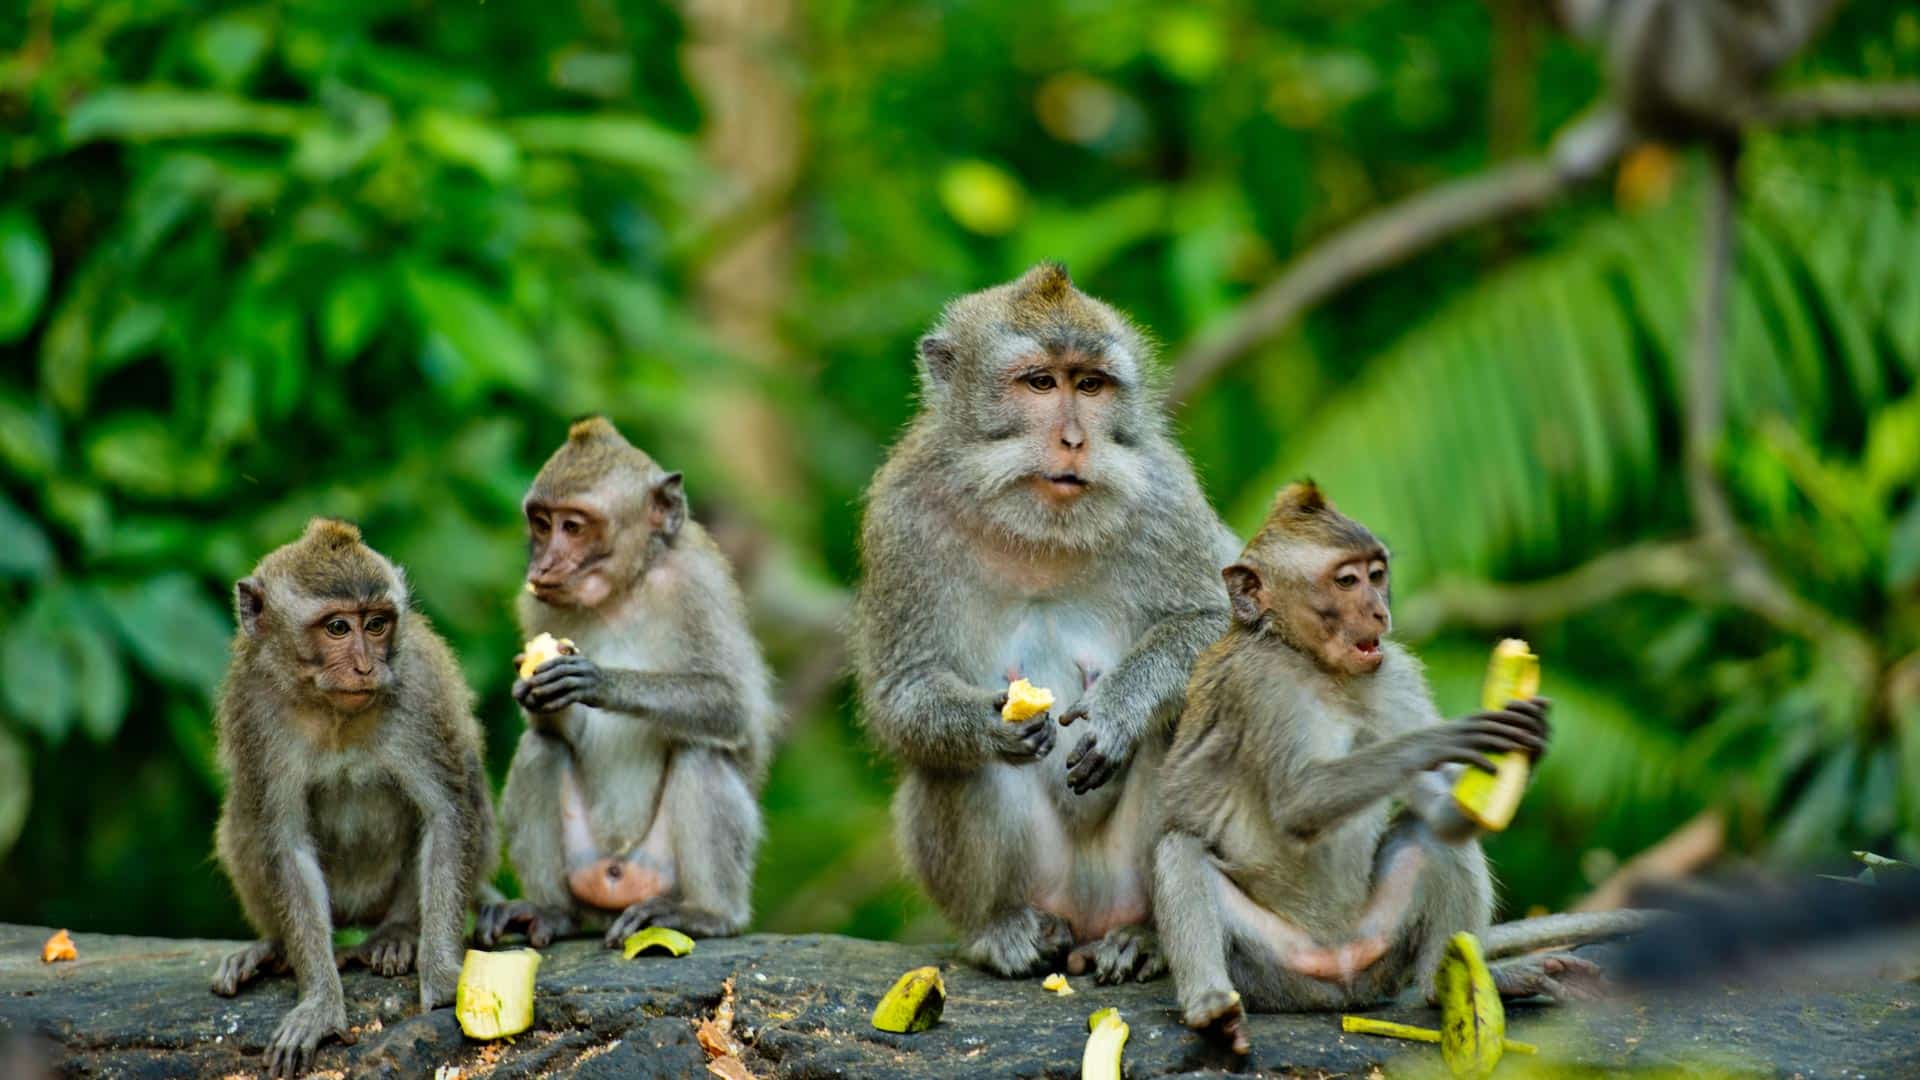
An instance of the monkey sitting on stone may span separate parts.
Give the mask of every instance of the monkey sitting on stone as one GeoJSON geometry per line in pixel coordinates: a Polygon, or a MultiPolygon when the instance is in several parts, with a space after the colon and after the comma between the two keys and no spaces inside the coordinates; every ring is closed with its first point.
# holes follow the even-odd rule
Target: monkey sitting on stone
{"type": "Polygon", "coordinates": [[[529,718],[506,781],[500,805],[508,852],[525,898],[484,906],[475,931],[478,942],[489,946],[509,932],[524,931],[533,946],[602,922],[609,948],[644,926],[659,925],[700,937],[735,935],[746,925],[761,822],[757,798],[778,723],[769,674],[749,627],[745,607],[726,558],[688,513],[681,473],[664,471],[601,417],[579,421],[540,471],[524,501],[531,555],[518,611],[523,632],[572,639],[576,652],[548,660],[514,684],[513,695],[529,718]]]}
{"type": "Polygon", "coordinates": [[[461,967],[464,923],[474,896],[498,864],[494,822],[470,692],[449,649],[423,616],[411,610],[405,576],[345,522],[315,518],[299,540],[275,550],[234,587],[239,629],[217,707],[217,746],[229,783],[216,835],[217,855],[261,941],[224,959],[213,982],[214,993],[229,997],[264,971],[292,969],[300,996],[266,1048],[273,1076],[293,1076],[311,1066],[318,1044],[329,1035],[348,1037],[339,966],[356,961],[390,977],[418,968],[422,1009],[451,1003],[461,967]],[[374,926],[364,944],[335,952],[331,932],[348,923],[374,926]]]}
{"type": "Polygon", "coordinates": [[[1009,978],[1037,973],[1063,959],[1071,972],[1092,968],[1102,982],[1151,977],[1165,970],[1151,927],[1145,863],[1159,766],[1194,656],[1227,625],[1227,600],[1218,575],[1238,546],[1211,510],[1182,451],[1168,434],[1148,344],[1120,313],[1075,288],[1062,266],[1043,263],[1015,281],[952,301],[917,351],[923,406],[868,491],[852,646],[864,724],[904,772],[892,808],[902,854],[941,911],[957,926],[968,960],[1009,978]],[[1059,725],[1076,725],[1080,739],[1057,741],[1049,713],[1011,724],[999,713],[1010,682],[1020,677],[1055,694],[1059,725]]]}
{"type": "MultiPolygon", "coordinates": [[[[1549,702],[1538,697],[1447,724],[1435,710],[1417,659],[1385,636],[1390,628],[1388,552],[1365,527],[1341,514],[1309,482],[1281,491],[1262,529],[1225,573],[1233,626],[1197,660],[1164,774],[1163,823],[1152,854],[1155,912],[1186,1024],[1217,1031],[1246,1053],[1241,1012],[1351,1008],[1388,999],[1411,987],[1425,993],[1451,934],[1487,931],[1493,888],[1475,828],[1455,807],[1451,789],[1462,765],[1492,769],[1491,755],[1514,750],[1538,757],[1547,746],[1549,702]]],[[[1495,982],[1504,995],[1584,996],[1596,987],[1600,971],[1588,959],[1558,952],[1517,957],[1492,965],[1495,982]]],[[[1640,912],[1538,919],[1498,928],[1482,942],[1493,958],[1630,929],[1645,919],[1640,912]]]]}

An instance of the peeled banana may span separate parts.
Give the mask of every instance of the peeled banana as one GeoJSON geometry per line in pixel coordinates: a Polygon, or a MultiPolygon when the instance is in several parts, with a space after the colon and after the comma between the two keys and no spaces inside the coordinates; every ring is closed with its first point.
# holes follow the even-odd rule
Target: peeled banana
{"type": "Polygon", "coordinates": [[[928,965],[905,973],[881,999],[872,1016],[872,1025],[878,1030],[896,1033],[915,1033],[927,1030],[940,1021],[946,997],[944,983],[938,968],[928,965]]]}
{"type": "Polygon", "coordinates": [[[494,1039],[516,1035],[527,1030],[533,1021],[535,977],[541,958],[537,951],[528,949],[488,952],[470,949],[466,953],[456,992],[456,1016],[464,1033],[475,1039],[494,1039]]]}
{"type": "Polygon", "coordinates": [[[517,671],[519,679],[528,679],[543,664],[562,655],[570,655],[576,651],[574,643],[571,639],[554,637],[551,633],[542,632],[523,646],[522,660],[517,671]]]}
{"type": "MultiPolygon", "coordinates": [[[[1528,756],[1517,751],[1494,755],[1495,773],[1469,766],[1456,781],[1453,794],[1461,813],[1481,827],[1493,831],[1503,830],[1511,822],[1526,787],[1530,769],[1528,756]]],[[[1483,710],[1503,709],[1510,701],[1530,699],[1538,694],[1540,686],[1540,662],[1523,639],[1503,639],[1493,650],[1481,700],[1483,710]]]]}
{"type": "Polygon", "coordinates": [[[1029,680],[1021,678],[1011,682],[1008,688],[1006,702],[1002,709],[1003,720],[1012,723],[1022,723],[1051,708],[1055,700],[1051,690],[1033,686],[1029,680]]]}
{"type": "Polygon", "coordinates": [[[1084,1048],[1081,1074],[1082,1080],[1122,1080],[1122,1053],[1130,1033],[1129,1026],[1114,1008],[1098,1010],[1089,1020],[1091,1033],[1084,1048]]]}

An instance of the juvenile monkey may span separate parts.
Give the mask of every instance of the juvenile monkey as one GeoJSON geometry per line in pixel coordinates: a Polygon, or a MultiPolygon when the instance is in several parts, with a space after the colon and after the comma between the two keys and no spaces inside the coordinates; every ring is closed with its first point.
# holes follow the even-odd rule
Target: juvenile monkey
{"type": "Polygon", "coordinates": [[[601,417],[579,421],[537,476],[524,502],[531,556],[518,612],[523,631],[573,639],[577,652],[547,661],[512,688],[529,721],[507,776],[501,807],[508,852],[526,898],[484,907],[475,934],[483,945],[522,929],[536,948],[579,928],[605,923],[609,948],[648,924],[670,927],[696,937],[734,935],[746,925],[761,823],[757,798],[777,725],[769,674],[748,626],[743,602],[725,558],[688,512],[681,473],[664,471],[601,417]]]}
{"type": "Polygon", "coordinates": [[[868,489],[852,646],[865,726],[904,771],[893,805],[897,839],[908,864],[961,935],[968,960],[1006,977],[1032,974],[1066,956],[1070,971],[1093,969],[1103,981],[1150,977],[1165,970],[1150,925],[1145,865],[1155,777],[1193,658],[1225,626],[1227,603],[1218,575],[1236,545],[1206,502],[1185,456],[1168,435],[1146,340],[1119,312],[1077,290],[1058,264],[1040,264],[1018,280],[955,300],[917,347],[923,407],[868,489]],[[1081,738],[1057,741],[1050,715],[1011,725],[998,715],[1009,681],[1020,676],[1055,692],[1060,725],[1076,724],[1081,738]]]}
{"type": "Polygon", "coordinates": [[[420,1006],[427,1010],[452,1001],[462,959],[461,937],[472,897],[498,863],[494,823],[471,695],[450,651],[423,616],[411,610],[402,571],[363,543],[353,524],[315,518],[299,540],[275,550],[234,587],[239,627],[216,712],[219,756],[230,781],[216,833],[217,855],[261,941],[224,959],[213,982],[214,993],[229,997],[264,971],[291,969],[299,981],[299,999],[268,1044],[267,1061],[272,1076],[292,1076],[310,1067],[320,1040],[347,1032],[339,966],[358,961],[387,976],[418,969],[420,1006]],[[330,940],[335,926],[372,924],[364,944],[335,953],[330,940]]]}
{"type": "MultiPolygon", "coordinates": [[[[1224,576],[1232,608],[1232,627],[1198,659],[1164,774],[1164,822],[1152,856],[1155,911],[1187,1025],[1218,1030],[1245,1053],[1240,1012],[1339,1008],[1379,1001],[1412,987],[1425,992],[1451,933],[1487,930],[1492,910],[1492,883],[1472,825],[1455,808],[1450,790],[1462,764],[1492,769],[1489,755],[1510,750],[1540,756],[1548,740],[1548,702],[1537,698],[1447,724],[1436,712],[1417,660],[1390,640],[1388,552],[1364,526],[1338,513],[1310,483],[1282,490],[1262,528],[1224,576]]],[[[1556,953],[1510,959],[1492,969],[1503,995],[1582,995],[1595,983],[1599,971],[1586,959],[1556,953]]],[[[1491,956],[1535,948],[1637,923],[1637,913],[1596,917],[1565,916],[1507,927],[1484,940],[1491,956]]]]}

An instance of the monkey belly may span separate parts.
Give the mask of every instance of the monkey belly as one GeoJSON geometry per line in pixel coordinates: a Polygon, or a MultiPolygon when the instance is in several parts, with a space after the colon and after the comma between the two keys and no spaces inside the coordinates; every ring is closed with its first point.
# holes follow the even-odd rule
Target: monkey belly
{"type": "Polygon", "coordinates": [[[403,895],[417,870],[414,857],[418,847],[419,818],[416,811],[397,786],[382,779],[341,779],[317,784],[310,796],[310,818],[318,859],[326,882],[333,919],[337,925],[362,924],[381,921],[391,914],[410,915],[389,910],[403,895]]]}
{"type": "MultiPolygon", "coordinates": [[[[644,838],[630,849],[611,851],[599,838],[611,830],[597,828],[579,780],[576,764],[570,761],[561,771],[560,812],[568,892],[581,904],[614,913],[671,891],[675,884],[675,854],[672,849],[670,821],[655,802],[644,838]]],[[[665,768],[656,792],[664,787],[665,768]]]]}
{"type": "Polygon", "coordinates": [[[1031,817],[1029,857],[1031,889],[1027,901],[1034,907],[1066,920],[1079,943],[1098,940],[1116,928],[1146,921],[1151,909],[1145,873],[1143,780],[1130,774],[1113,783],[1115,811],[1096,824],[1085,825],[1064,814],[1041,788],[1055,783],[1031,766],[1017,774],[1028,790],[1024,795],[1031,817]]]}
{"type": "Polygon", "coordinates": [[[570,871],[567,877],[568,891],[583,904],[603,910],[616,912],[666,893],[672,888],[673,876],[670,869],[614,856],[607,856],[570,871]]]}

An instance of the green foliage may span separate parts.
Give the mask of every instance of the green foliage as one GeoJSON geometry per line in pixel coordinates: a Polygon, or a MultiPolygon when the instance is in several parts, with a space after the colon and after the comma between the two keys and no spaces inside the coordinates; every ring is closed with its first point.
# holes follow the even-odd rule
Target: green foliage
{"type": "MultiPolygon", "coordinates": [[[[453,643],[479,696],[496,779],[521,725],[507,696],[521,491],[571,417],[599,410],[687,475],[698,515],[789,544],[760,583],[762,631],[788,684],[802,681],[823,635],[785,619],[853,579],[859,491],[913,406],[910,345],[944,299],[1053,256],[1172,344],[1191,338],[1326,231],[1392,199],[1486,164],[1489,27],[1481,0],[1360,5],[991,3],[817,4],[739,53],[764,67],[741,106],[705,66],[674,9],[635,1],[402,5],[379,0],[45,0],[0,11],[0,559],[0,918],[174,933],[238,933],[238,913],[206,853],[218,795],[207,704],[223,667],[230,583],[316,513],[350,517],[410,571],[421,606],[453,643]],[[724,336],[717,287],[744,237],[777,218],[764,338],[724,336]],[[702,142],[741,114],[794,120],[792,175],[746,190],[738,152],[702,142]],[[737,445],[772,431],[786,486],[740,466],[737,445]]],[[[1624,219],[1599,195],[1496,238],[1473,237],[1368,282],[1245,362],[1182,414],[1180,429],[1218,503],[1244,528],[1280,481],[1307,470],[1396,544],[1405,592],[1440,577],[1544,575],[1624,542],[1685,529],[1676,476],[1678,370],[1692,284],[1692,192],[1624,219]]],[[[1762,144],[1748,162],[1724,464],[1744,519],[1796,586],[1886,644],[1888,663],[1914,650],[1920,581],[1920,408],[1913,393],[1920,334],[1911,136],[1851,128],[1762,144]]],[[[1493,844],[1514,903],[1557,902],[1582,888],[1576,857],[1589,846],[1631,853],[1709,801],[1734,800],[1781,848],[1870,847],[1911,856],[1920,717],[1891,715],[1816,647],[1680,601],[1631,599],[1532,634],[1563,704],[1560,745],[1517,828],[1493,844]]],[[[885,805],[890,782],[837,694],[794,725],[766,795],[771,830],[756,905],[767,926],[914,937],[943,932],[892,860],[885,805]]],[[[1890,76],[1920,66],[1920,33],[1898,4],[1852,3],[1805,71],[1890,76]]],[[[1534,83],[1536,141],[1588,104],[1599,83],[1591,58],[1550,35],[1534,83]]],[[[1428,649],[1444,700],[1465,709],[1487,642],[1446,637],[1428,649]]]]}

